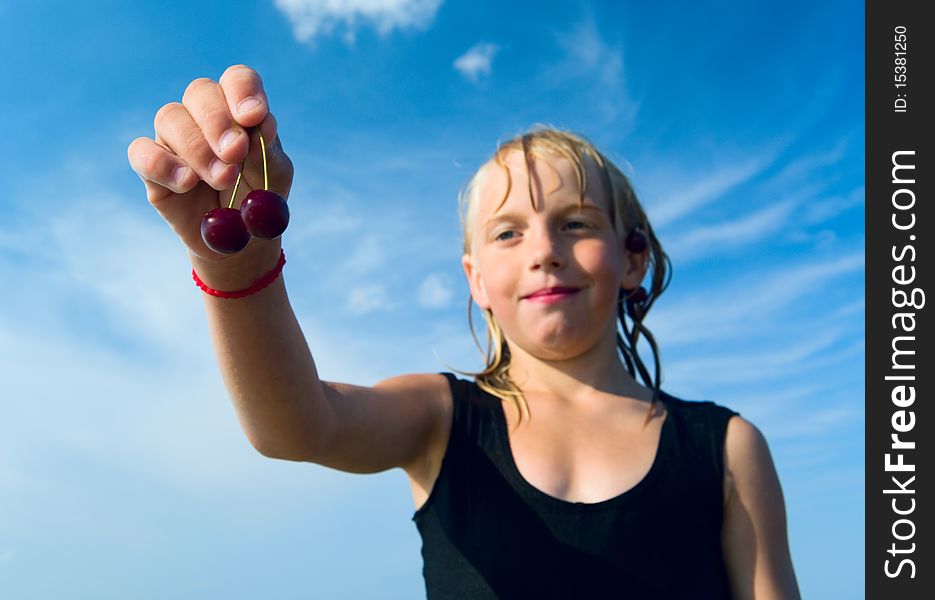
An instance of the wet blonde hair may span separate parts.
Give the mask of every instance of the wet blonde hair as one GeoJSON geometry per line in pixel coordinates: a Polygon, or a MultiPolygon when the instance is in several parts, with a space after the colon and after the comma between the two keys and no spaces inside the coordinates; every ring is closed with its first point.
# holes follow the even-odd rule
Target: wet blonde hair
{"type": "MultiPolygon", "coordinates": [[[[622,289],[618,299],[618,319],[625,335],[617,334],[617,344],[630,373],[635,379],[637,371],[645,384],[654,390],[646,422],[650,420],[658,397],[661,374],[657,347],[651,333],[642,325],[642,321],[652,304],[667,287],[671,276],[671,266],[628,179],[617,166],[607,159],[582,135],[537,124],[526,133],[500,144],[492,156],[469,180],[459,194],[459,212],[463,237],[463,252],[472,255],[472,244],[480,191],[491,169],[500,167],[507,176],[507,189],[497,210],[505,203],[512,185],[510,173],[505,163],[505,156],[513,151],[522,151],[529,172],[534,157],[567,159],[574,168],[582,205],[589,185],[585,160],[592,160],[603,180],[603,188],[611,190],[610,220],[619,239],[624,239],[638,228],[646,236],[649,264],[652,270],[651,283],[644,299],[636,301],[622,289]],[[637,341],[641,333],[653,349],[656,380],[651,382],[648,372],[637,352],[637,341]],[[628,328],[626,318],[632,320],[633,326],[628,328]]],[[[484,314],[487,325],[487,352],[482,350],[476,336],[471,312],[473,297],[468,297],[468,321],[474,341],[485,360],[487,366],[479,372],[454,370],[473,377],[480,388],[504,401],[513,404],[522,419],[529,416],[528,402],[509,376],[510,354],[502,329],[490,309],[486,309],[484,314]]],[[[530,199],[535,209],[531,177],[529,177],[530,199]]]]}

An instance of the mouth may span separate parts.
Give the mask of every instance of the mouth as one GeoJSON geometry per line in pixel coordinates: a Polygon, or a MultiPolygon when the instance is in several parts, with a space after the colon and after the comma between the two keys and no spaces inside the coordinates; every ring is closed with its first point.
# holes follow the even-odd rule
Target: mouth
{"type": "Polygon", "coordinates": [[[550,302],[560,300],[571,296],[580,291],[580,288],[562,287],[554,287],[541,290],[524,297],[525,300],[540,302],[550,302]]]}

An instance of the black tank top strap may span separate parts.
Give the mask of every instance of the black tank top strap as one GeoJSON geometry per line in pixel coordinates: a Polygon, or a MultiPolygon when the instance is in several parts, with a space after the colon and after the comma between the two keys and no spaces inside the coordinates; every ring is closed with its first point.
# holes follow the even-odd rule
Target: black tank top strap
{"type": "Polygon", "coordinates": [[[690,474],[699,495],[703,495],[711,504],[712,510],[723,507],[724,443],[729,419],[740,413],[711,401],[688,401],[680,399],[663,392],[667,405],[672,409],[673,425],[676,430],[672,461],[683,471],[690,474]]]}

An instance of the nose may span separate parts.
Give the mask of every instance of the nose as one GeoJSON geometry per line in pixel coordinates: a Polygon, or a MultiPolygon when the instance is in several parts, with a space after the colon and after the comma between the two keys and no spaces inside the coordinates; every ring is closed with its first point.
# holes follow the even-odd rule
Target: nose
{"type": "Polygon", "coordinates": [[[530,267],[533,269],[549,268],[553,269],[562,267],[565,263],[564,252],[560,242],[548,227],[542,227],[535,231],[530,231],[530,267]]]}

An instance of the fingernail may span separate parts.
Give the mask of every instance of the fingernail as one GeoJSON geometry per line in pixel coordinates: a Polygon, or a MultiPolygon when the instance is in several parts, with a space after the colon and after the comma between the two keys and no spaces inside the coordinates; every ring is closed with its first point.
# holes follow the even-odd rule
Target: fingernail
{"type": "Polygon", "coordinates": [[[255,108],[260,105],[261,101],[257,98],[253,97],[248,97],[240,102],[238,105],[238,113],[243,114],[255,108]]]}
{"type": "Polygon", "coordinates": [[[220,160],[215,158],[210,164],[209,168],[211,176],[216,179],[219,178],[224,170],[228,165],[220,160]]]}
{"type": "Polygon", "coordinates": [[[240,132],[233,130],[227,130],[221,137],[219,141],[219,149],[222,151],[232,143],[236,139],[240,132]]]}
{"type": "Polygon", "coordinates": [[[179,186],[188,173],[188,167],[184,166],[177,166],[172,172],[172,178],[174,182],[179,186]]]}

